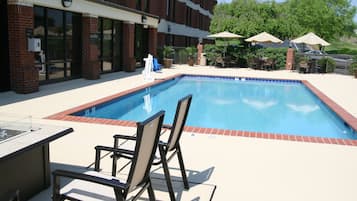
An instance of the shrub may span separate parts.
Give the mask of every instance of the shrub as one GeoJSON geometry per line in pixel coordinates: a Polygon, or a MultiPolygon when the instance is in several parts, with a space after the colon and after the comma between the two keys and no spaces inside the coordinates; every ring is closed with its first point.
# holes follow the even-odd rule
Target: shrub
{"type": "Polygon", "coordinates": [[[197,48],[196,48],[192,46],[190,47],[186,47],[185,49],[188,57],[195,57],[195,56],[197,53],[197,48]]]}
{"type": "Polygon", "coordinates": [[[256,51],[256,55],[260,57],[265,57],[270,58],[275,60],[275,68],[277,69],[281,69],[285,68],[287,48],[261,48],[256,51]]]}
{"type": "Polygon", "coordinates": [[[331,73],[334,72],[336,66],[336,62],[331,58],[329,57],[325,57],[321,59],[318,62],[321,67],[321,72],[331,73]]]}
{"type": "Polygon", "coordinates": [[[164,46],[162,52],[163,57],[166,58],[172,58],[174,54],[175,51],[173,47],[171,46],[164,46]]]}
{"type": "Polygon", "coordinates": [[[207,64],[210,65],[215,65],[216,63],[216,58],[220,57],[223,51],[224,51],[224,47],[223,46],[219,46],[208,44],[204,46],[204,51],[206,54],[207,64]]]}
{"type": "Polygon", "coordinates": [[[357,56],[354,56],[353,58],[353,62],[351,63],[349,67],[349,71],[351,75],[354,75],[357,70],[357,56]]]}

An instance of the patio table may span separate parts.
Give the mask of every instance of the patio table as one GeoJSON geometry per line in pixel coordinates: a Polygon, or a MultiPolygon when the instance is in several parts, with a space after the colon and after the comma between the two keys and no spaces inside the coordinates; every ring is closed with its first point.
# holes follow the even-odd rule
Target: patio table
{"type": "Polygon", "coordinates": [[[26,128],[22,123],[18,123],[7,125],[6,123],[0,125],[0,135],[1,133],[0,145],[0,200],[27,200],[44,189],[48,188],[50,185],[50,170],[49,147],[49,143],[73,131],[72,128],[43,125],[31,125],[31,128],[26,128]],[[11,136],[8,138],[3,137],[7,134],[11,136]]]}

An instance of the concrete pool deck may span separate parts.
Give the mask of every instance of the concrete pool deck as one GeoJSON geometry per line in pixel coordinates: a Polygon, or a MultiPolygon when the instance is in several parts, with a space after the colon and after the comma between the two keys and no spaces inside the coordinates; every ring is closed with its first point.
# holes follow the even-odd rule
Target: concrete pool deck
{"type": "MultiPolygon", "coordinates": [[[[296,201],[307,200],[316,201],[357,200],[357,195],[354,191],[357,184],[357,162],[354,158],[357,154],[357,146],[344,146],[338,145],[264,139],[260,138],[214,135],[204,135],[190,132],[186,132],[181,141],[185,164],[189,174],[189,181],[200,184],[194,185],[190,191],[178,193],[181,200],[207,200],[214,190],[213,200],[253,200],[296,201]]],[[[91,166],[94,159],[94,146],[99,144],[104,145],[113,145],[112,136],[116,133],[133,134],[136,128],[97,124],[43,119],[46,117],[80,105],[123,91],[145,84],[140,69],[134,73],[115,73],[103,75],[101,79],[92,81],[81,79],[41,86],[39,92],[31,94],[23,95],[12,92],[0,93],[0,115],[3,120],[9,117],[13,119],[31,116],[34,123],[64,126],[73,128],[74,132],[50,144],[50,157],[52,169],[61,168],[75,169],[91,166]]],[[[357,85],[357,80],[350,76],[334,74],[300,74],[289,71],[260,71],[248,69],[204,67],[200,66],[191,67],[184,65],[178,65],[171,69],[163,69],[163,73],[154,73],[155,78],[162,78],[182,73],[210,75],[222,75],[246,77],[292,79],[307,80],[331,99],[355,117],[357,117],[357,97],[355,93],[357,85]]],[[[51,188],[35,196],[32,201],[50,200],[51,188]]],[[[165,200],[165,189],[156,189],[158,199],[165,200]]],[[[169,167],[177,167],[174,158],[169,167]]],[[[109,164],[103,168],[108,171],[109,164]]],[[[179,176],[174,170],[174,176],[179,176]]]]}

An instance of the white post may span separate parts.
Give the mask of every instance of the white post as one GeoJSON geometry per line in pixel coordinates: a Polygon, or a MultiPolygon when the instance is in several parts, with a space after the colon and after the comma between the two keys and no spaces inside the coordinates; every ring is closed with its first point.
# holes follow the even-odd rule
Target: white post
{"type": "Polygon", "coordinates": [[[153,56],[150,54],[149,53],[147,58],[144,58],[145,63],[145,67],[143,71],[142,70],[143,77],[144,75],[144,80],[151,81],[155,80],[154,79],[152,76],[153,66],[153,56]]]}

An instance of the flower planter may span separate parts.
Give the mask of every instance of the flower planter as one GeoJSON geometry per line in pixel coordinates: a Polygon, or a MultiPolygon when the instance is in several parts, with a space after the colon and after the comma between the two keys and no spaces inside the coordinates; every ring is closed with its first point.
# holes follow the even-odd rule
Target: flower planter
{"type": "Polygon", "coordinates": [[[164,68],[171,68],[173,61],[173,59],[164,58],[163,60],[164,66],[164,68]]]}

